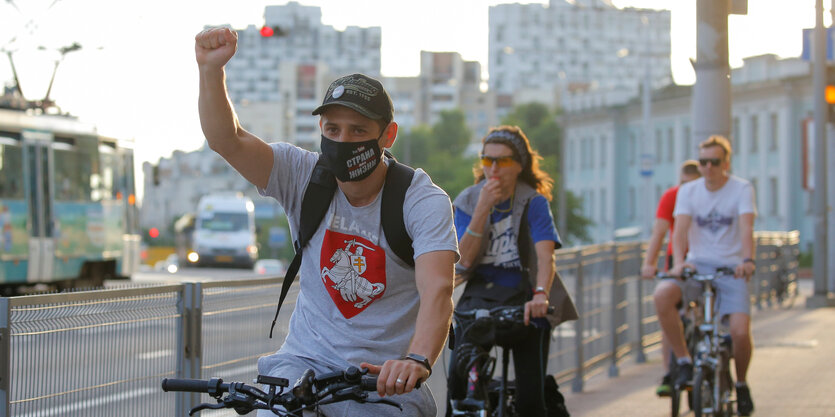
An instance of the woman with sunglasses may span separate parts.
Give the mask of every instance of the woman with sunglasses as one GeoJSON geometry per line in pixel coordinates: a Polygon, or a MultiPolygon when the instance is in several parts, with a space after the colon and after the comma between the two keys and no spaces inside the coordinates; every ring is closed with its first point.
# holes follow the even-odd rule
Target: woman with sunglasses
{"type": "MultiPolygon", "coordinates": [[[[532,148],[524,132],[518,126],[501,126],[493,129],[484,137],[480,163],[474,168],[475,184],[467,188],[454,201],[454,213],[461,257],[457,266],[457,284],[467,283],[456,309],[462,311],[512,305],[524,305],[526,326],[512,347],[516,384],[516,408],[519,415],[536,417],[546,415],[545,381],[551,328],[564,321],[577,319],[577,312],[555,269],[554,252],[561,244],[549,205],[554,180],[538,166],[542,157],[532,148]],[[556,307],[552,313],[546,313],[550,305],[556,307]]],[[[456,359],[454,351],[451,359],[448,386],[450,398],[459,399],[465,397],[466,376],[454,371],[456,359]]]]}

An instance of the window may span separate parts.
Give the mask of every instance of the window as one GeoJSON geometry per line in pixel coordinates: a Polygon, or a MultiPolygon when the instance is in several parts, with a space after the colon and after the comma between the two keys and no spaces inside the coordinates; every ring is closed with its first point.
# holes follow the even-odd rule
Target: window
{"type": "Polygon", "coordinates": [[[565,154],[564,162],[568,171],[574,170],[574,162],[575,158],[574,153],[574,140],[570,139],[566,141],[567,143],[566,156],[565,154]]]}
{"type": "Polygon", "coordinates": [[[751,122],[749,150],[750,154],[754,154],[758,152],[759,130],[758,117],[755,115],[751,117],[751,122]]]}
{"type": "Polygon", "coordinates": [[[91,154],[82,152],[76,148],[68,149],[54,149],[55,173],[55,199],[58,201],[92,201],[92,185],[99,186],[93,175],[94,168],[98,172],[98,163],[94,159],[91,154]]]}
{"type": "Polygon", "coordinates": [[[692,145],[691,130],[689,126],[684,126],[683,145],[684,143],[683,159],[685,160],[693,158],[696,153],[695,149],[692,145]]]}
{"type": "Polygon", "coordinates": [[[628,194],[628,220],[635,220],[636,216],[636,202],[635,187],[629,187],[628,194]]]}
{"type": "Polygon", "coordinates": [[[24,199],[22,156],[22,150],[19,146],[5,145],[0,142],[0,199],[24,199]]]}
{"type": "Polygon", "coordinates": [[[637,146],[636,136],[634,132],[631,132],[629,136],[628,147],[628,160],[629,166],[634,166],[636,162],[637,146]]]}
{"type": "Polygon", "coordinates": [[[674,130],[672,127],[668,129],[668,133],[667,156],[667,161],[669,162],[673,162],[674,160],[674,130]]]}
{"type": "Polygon", "coordinates": [[[739,139],[740,135],[740,124],[738,116],[733,118],[732,127],[732,137],[728,139],[731,143],[731,147],[734,148],[734,143],[739,139]]]}
{"type": "Polygon", "coordinates": [[[600,200],[599,204],[600,210],[600,215],[599,217],[601,222],[606,222],[607,218],[606,213],[607,209],[606,204],[606,189],[601,189],[600,192],[600,200]]]}
{"type": "Polygon", "coordinates": [[[589,137],[587,140],[588,146],[588,165],[589,169],[594,169],[595,165],[595,141],[593,137],[589,137]]]}
{"type": "Polygon", "coordinates": [[[773,216],[777,216],[779,211],[778,202],[778,179],[775,177],[771,177],[769,180],[769,214],[773,216]]]}
{"type": "Polygon", "coordinates": [[[760,207],[759,200],[760,193],[758,191],[758,183],[757,178],[752,178],[750,181],[753,189],[754,195],[754,202],[757,207],[760,207]]]}
{"type": "Polygon", "coordinates": [[[655,152],[655,160],[658,164],[661,162],[663,146],[662,130],[658,129],[655,132],[655,139],[656,143],[655,152]]]}
{"type": "Polygon", "coordinates": [[[606,166],[607,154],[606,137],[601,135],[599,144],[600,148],[600,168],[605,168],[606,166]]]}
{"type": "Polygon", "coordinates": [[[594,202],[595,204],[594,194],[593,190],[589,190],[587,193],[588,201],[588,206],[587,204],[588,212],[588,218],[591,218],[590,219],[594,217],[595,209],[594,202]]]}
{"type": "Polygon", "coordinates": [[[769,125],[769,129],[768,133],[769,137],[769,150],[774,151],[778,150],[778,132],[779,128],[778,121],[778,114],[773,112],[770,116],[769,125]]]}

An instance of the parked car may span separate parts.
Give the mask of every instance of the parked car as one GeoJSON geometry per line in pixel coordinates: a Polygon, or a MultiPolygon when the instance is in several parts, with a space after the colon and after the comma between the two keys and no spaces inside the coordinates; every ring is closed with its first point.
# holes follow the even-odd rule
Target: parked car
{"type": "Polygon", "coordinates": [[[284,265],[282,261],[277,259],[259,259],[254,265],[253,269],[256,274],[262,275],[279,276],[285,274],[285,269],[284,265]]]}

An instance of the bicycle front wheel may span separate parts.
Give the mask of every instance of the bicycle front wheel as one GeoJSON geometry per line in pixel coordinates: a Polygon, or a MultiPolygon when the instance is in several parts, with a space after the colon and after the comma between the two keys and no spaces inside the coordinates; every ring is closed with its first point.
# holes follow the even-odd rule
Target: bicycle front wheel
{"type": "Polygon", "coordinates": [[[715,417],[716,405],[714,399],[714,382],[711,368],[703,366],[696,369],[693,384],[693,409],[695,417],[715,417]]]}

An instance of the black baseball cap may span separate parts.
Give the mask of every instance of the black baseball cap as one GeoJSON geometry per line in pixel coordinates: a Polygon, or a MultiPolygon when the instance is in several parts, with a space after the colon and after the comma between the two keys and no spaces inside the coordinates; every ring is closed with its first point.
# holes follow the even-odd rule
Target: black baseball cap
{"type": "Polygon", "coordinates": [[[313,115],[320,115],[329,105],[341,105],[352,109],[371,119],[393,121],[394,112],[392,100],[379,81],[364,74],[357,73],[337,79],[330,85],[324,98],[323,103],[312,112],[313,115]]]}

